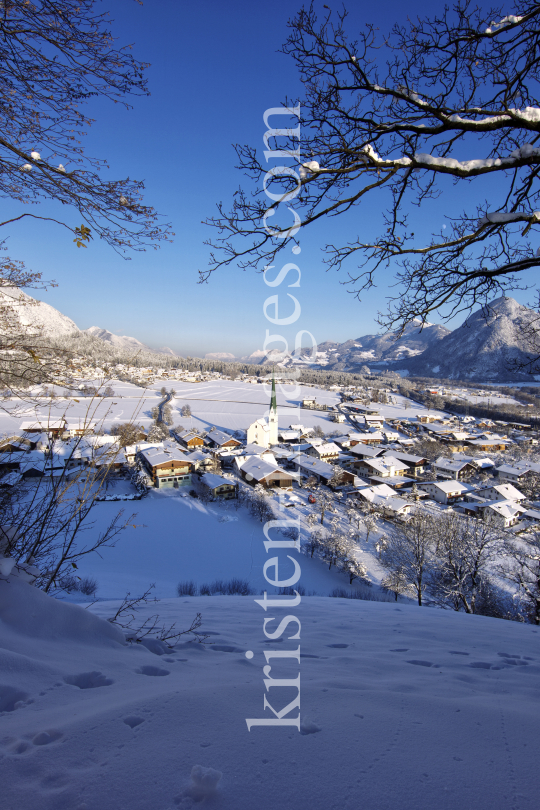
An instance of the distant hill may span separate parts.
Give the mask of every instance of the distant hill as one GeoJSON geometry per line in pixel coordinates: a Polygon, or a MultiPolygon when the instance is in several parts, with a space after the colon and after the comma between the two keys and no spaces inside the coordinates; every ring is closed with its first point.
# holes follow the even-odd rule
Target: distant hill
{"type": "Polygon", "coordinates": [[[97,326],[93,326],[83,331],[119,349],[133,351],[139,351],[150,352],[156,354],[164,354],[176,356],[174,352],[169,348],[165,347],[158,349],[152,349],[134,337],[116,335],[105,329],[97,326]]]}

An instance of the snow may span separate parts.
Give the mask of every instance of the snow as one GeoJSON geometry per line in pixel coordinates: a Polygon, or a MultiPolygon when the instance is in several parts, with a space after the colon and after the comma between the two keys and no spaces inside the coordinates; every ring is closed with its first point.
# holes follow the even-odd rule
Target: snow
{"type": "Polygon", "coordinates": [[[537,729],[540,720],[538,630],[531,626],[401,604],[307,597],[296,608],[276,607],[266,632],[272,633],[285,614],[294,614],[301,622],[301,640],[290,640],[298,625],[289,623],[283,637],[271,642],[263,633],[263,620],[269,617],[251,597],[170,598],[148,608],[143,615],[159,612],[163,620],[188,627],[197,611],[202,613],[203,629],[211,633],[205,646],[186,642],[167,654],[157,655],[142,645],[124,645],[119,631],[98,617],[110,617],[117,605],[99,602],[89,610],[55,601],[24,583],[1,581],[0,586],[0,642],[3,665],[0,694],[3,732],[0,742],[3,806],[12,810],[183,810],[200,806],[224,810],[337,808],[355,810],[361,805],[379,810],[455,810],[459,807],[492,810],[504,806],[535,810],[540,782],[537,764],[537,729]],[[297,689],[263,688],[263,653],[293,651],[300,647],[301,661],[270,658],[271,677],[301,678],[300,728],[247,727],[246,719],[275,717],[262,703],[265,697],[277,712],[297,695],[297,689]]]}

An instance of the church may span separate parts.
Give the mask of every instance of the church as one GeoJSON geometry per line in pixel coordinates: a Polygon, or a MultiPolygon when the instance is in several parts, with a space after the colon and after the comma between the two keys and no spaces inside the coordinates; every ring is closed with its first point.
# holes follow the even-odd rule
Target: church
{"type": "Polygon", "coordinates": [[[272,389],[270,406],[268,416],[260,419],[249,426],[247,430],[247,444],[255,444],[261,447],[268,448],[278,443],[278,419],[277,406],[274,375],[272,375],[272,389]]]}

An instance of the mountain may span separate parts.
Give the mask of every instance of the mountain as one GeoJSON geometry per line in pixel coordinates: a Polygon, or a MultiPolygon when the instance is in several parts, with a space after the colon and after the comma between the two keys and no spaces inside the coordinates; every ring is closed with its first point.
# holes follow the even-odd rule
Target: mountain
{"type": "Polygon", "coordinates": [[[288,356],[282,361],[278,350],[266,352],[258,350],[237,360],[254,364],[275,365],[284,368],[295,366],[322,368],[333,371],[368,372],[368,367],[389,367],[394,361],[422,354],[425,350],[438,344],[451,331],[442,325],[426,324],[422,329],[420,321],[413,321],[406,327],[402,336],[398,338],[398,332],[388,332],[382,335],[367,335],[341,343],[327,341],[318,345],[315,360],[312,360],[310,349],[304,349],[299,356],[288,356]]]}
{"type": "Polygon", "coordinates": [[[21,325],[47,337],[56,337],[68,335],[79,331],[77,325],[69,318],[48,304],[33,298],[17,288],[5,288],[0,293],[0,306],[8,307],[12,314],[16,316],[21,325]]]}
{"type": "Polygon", "coordinates": [[[471,314],[460,327],[447,334],[434,346],[427,348],[422,354],[391,365],[392,370],[406,371],[410,374],[425,376],[442,377],[451,379],[492,380],[508,381],[512,379],[527,378],[531,377],[512,370],[513,362],[527,360],[526,341],[520,328],[538,317],[536,313],[509,297],[503,296],[471,314]]]}
{"type": "Polygon", "coordinates": [[[118,336],[103,328],[97,326],[93,326],[83,331],[115,347],[122,350],[133,351],[141,351],[176,356],[172,349],[165,347],[158,349],[152,349],[134,337],[126,336],[118,336]]]}
{"type": "Polygon", "coordinates": [[[407,359],[421,354],[428,349],[434,347],[445,337],[450,334],[450,330],[439,324],[426,324],[422,329],[420,321],[416,320],[406,326],[402,336],[398,337],[398,332],[390,332],[380,335],[366,335],[353,340],[349,340],[341,344],[330,342],[319,344],[317,354],[317,361],[319,365],[331,370],[341,370],[354,371],[359,370],[363,366],[387,366],[397,360],[407,359]]]}

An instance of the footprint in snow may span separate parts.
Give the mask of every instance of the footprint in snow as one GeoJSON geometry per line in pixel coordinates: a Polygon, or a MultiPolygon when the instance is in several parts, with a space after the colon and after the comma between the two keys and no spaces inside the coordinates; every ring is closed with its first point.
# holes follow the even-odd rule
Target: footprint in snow
{"type": "Polygon", "coordinates": [[[408,660],[407,663],[418,666],[428,667],[432,667],[435,665],[431,662],[422,660],[408,660]]]}
{"type": "Polygon", "coordinates": [[[113,684],[115,682],[108,678],[98,671],[90,671],[92,672],[81,673],[74,675],[69,675],[64,677],[65,683],[76,686],[81,689],[88,689],[102,687],[113,684]]]}
{"type": "Polygon", "coordinates": [[[123,722],[127,725],[132,729],[138,726],[144,722],[144,718],[134,715],[130,715],[124,718],[123,722]]]}
{"type": "Polygon", "coordinates": [[[137,674],[142,674],[148,676],[166,676],[170,674],[170,671],[154,666],[149,665],[145,665],[136,670],[137,674]]]}
{"type": "Polygon", "coordinates": [[[334,648],[341,649],[348,648],[349,645],[344,643],[332,643],[334,644],[325,645],[330,648],[334,648]]]}
{"type": "Polygon", "coordinates": [[[62,732],[54,729],[49,730],[40,732],[41,733],[36,734],[32,740],[33,744],[38,746],[47,745],[58,740],[63,736],[62,732]]]}
{"type": "Polygon", "coordinates": [[[5,712],[11,712],[24,706],[28,702],[29,694],[16,688],[8,685],[0,685],[0,713],[5,712]]]}
{"type": "Polygon", "coordinates": [[[469,654],[468,652],[456,651],[449,651],[450,654],[454,655],[469,656],[469,654]]]}

